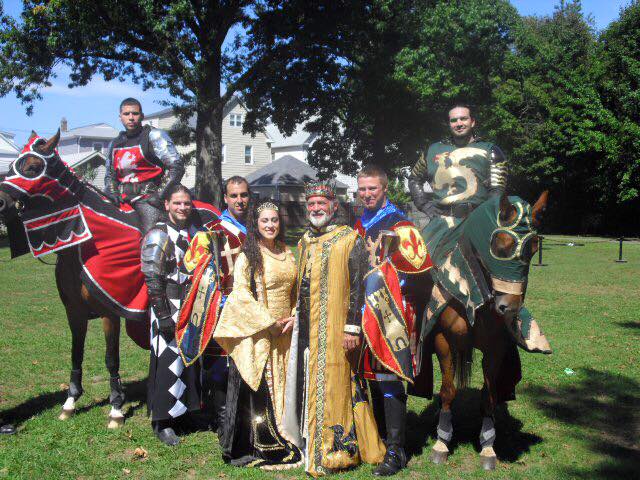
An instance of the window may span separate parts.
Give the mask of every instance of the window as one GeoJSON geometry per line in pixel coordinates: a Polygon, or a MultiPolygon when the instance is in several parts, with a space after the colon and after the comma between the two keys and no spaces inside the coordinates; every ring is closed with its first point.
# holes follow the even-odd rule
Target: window
{"type": "Polygon", "coordinates": [[[241,127],[242,125],[242,115],[238,114],[230,114],[230,126],[234,127],[241,127]]]}
{"type": "Polygon", "coordinates": [[[245,164],[253,164],[253,155],[252,146],[245,146],[245,155],[244,153],[245,164]]]}
{"type": "Polygon", "coordinates": [[[221,163],[223,164],[226,163],[226,146],[224,143],[222,146],[222,159],[221,163]]]}
{"type": "Polygon", "coordinates": [[[93,143],[93,150],[98,152],[102,153],[104,147],[103,143],[99,142],[95,143],[93,143]]]}

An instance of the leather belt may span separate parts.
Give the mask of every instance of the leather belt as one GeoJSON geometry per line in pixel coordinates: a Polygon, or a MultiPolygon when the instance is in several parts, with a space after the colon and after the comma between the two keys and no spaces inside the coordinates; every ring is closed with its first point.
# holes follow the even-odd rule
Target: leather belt
{"type": "Polygon", "coordinates": [[[465,218],[475,209],[476,205],[469,203],[459,203],[461,204],[447,205],[438,205],[437,210],[440,215],[457,217],[458,218],[465,218]]]}
{"type": "Polygon", "coordinates": [[[158,187],[156,183],[152,181],[148,181],[144,182],[124,182],[118,184],[118,190],[120,194],[130,198],[133,197],[148,194],[156,191],[158,187]]]}

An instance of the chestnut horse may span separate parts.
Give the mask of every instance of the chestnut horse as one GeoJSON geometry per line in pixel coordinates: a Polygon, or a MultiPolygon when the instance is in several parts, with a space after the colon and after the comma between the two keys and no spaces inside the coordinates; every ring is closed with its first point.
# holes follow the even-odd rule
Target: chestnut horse
{"type": "Polygon", "coordinates": [[[498,403],[514,398],[515,386],[520,379],[520,364],[517,347],[505,329],[512,328],[523,303],[531,258],[538,248],[538,237],[535,229],[540,228],[549,193],[545,191],[532,208],[524,201],[516,197],[493,198],[478,206],[463,223],[458,245],[466,244],[468,252],[476,258],[481,279],[488,287],[484,302],[473,314],[474,320],[470,321],[469,308],[442,286],[444,276],[451,275],[445,268],[452,265],[446,261],[442,272],[435,274],[435,283],[421,338],[422,347],[427,355],[436,354],[442,374],[440,393],[441,405],[437,430],[437,439],[430,458],[435,463],[445,463],[449,454],[448,445],[453,436],[451,407],[456,395],[456,380],[459,388],[466,386],[470,373],[473,347],[481,351],[484,382],[481,392],[483,419],[480,436],[481,464],[485,470],[495,470],[496,456],[493,447],[495,432],[493,416],[498,403]]]}
{"type": "MultiPolygon", "coordinates": [[[[110,399],[111,409],[109,413],[108,428],[117,428],[123,424],[124,420],[122,409],[125,397],[119,374],[119,351],[120,317],[90,294],[86,285],[82,282],[78,246],[72,246],[59,252],[55,268],[55,278],[58,291],[65,308],[68,322],[72,336],[71,370],[68,395],[59,418],[64,421],[74,414],[76,401],[83,394],[82,381],[82,367],[86,334],[89,319],[101,317],[106,344],[105,363],[110,375],[110,399]]],[[[20,156],[13,165],[14,173],[27,180],[36,178],[44,172],[48,162],[61,162],[55,149],[60,137],[60,131],[49,140],[38,139],[34,132],[29,142],[36,141],[32,147],[33,154],[28,153],[20,156]]],[[[42,202],[45,195],[39,192],[21,191],[14,188],[1,188],[0,193],[0,215],[9,224],[23,211],[36,206],[38,201],[42,202]]],[[[80,188],[90,188],[74,178],[74,185],[80,188]]],[[[61,170],[68,174],[67,168],[61,170]]],[[[22,228],[18,223],[15,228],[22,228]]]]}

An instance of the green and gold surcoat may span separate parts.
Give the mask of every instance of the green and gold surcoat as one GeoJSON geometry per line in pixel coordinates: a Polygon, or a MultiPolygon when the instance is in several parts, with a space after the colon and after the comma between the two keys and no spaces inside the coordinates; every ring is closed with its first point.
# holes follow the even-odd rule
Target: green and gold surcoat
{"type": "Polygon", "coordinates": [[[421,186],[425,181],[429,183],[432,193],[426,194],[432,206],[432,217],[423,234],[428,250],[437,266],[444,252],[440,252],[440,242],[446,233],[460,224],[471,210],[488,199],[491,192],[503,190],[505,165],[504,157],[498,147],[488,142],[473,142],[463,147],[458,147],[453,143],[437,142],[429,147],[426,155],[422,154],[412,171],[412,176],[421,186]]]}

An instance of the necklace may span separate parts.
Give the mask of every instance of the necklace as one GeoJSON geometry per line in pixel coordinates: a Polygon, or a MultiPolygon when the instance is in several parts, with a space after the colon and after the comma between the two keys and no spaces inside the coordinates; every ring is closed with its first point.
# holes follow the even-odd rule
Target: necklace
{"type": "Polygon", "coordinates": [[[286,259],[286,255],[287,253],[285,249],[284,249],[280,246],[276,244],[276,247],[281,247],[279,248],[283,251],[277,252],[275,252],[264,246],[264,245],[260,244],[260,248],[263,253],[277,260],[283,261],[282,260],[286,259]]]}

